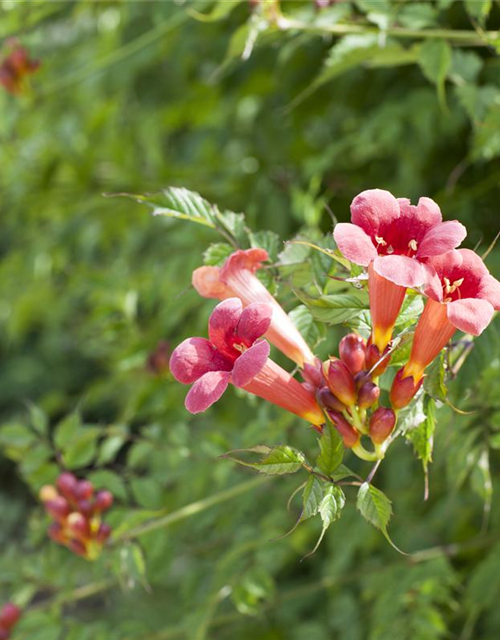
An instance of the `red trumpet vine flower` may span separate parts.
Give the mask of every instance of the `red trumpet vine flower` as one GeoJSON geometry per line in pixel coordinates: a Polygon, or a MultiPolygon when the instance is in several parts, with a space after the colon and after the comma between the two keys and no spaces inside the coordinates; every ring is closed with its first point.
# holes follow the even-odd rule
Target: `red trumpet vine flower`
{"type": "Polygon", "coordinates": [[[217,305],[209,319],[209,340],[200,337],[188,338],[175,349],[170,360],[170,371],[179,382],[193,385],[186,398],[185,407],[192,413],[203,412],[220,398],[230,383],[283,408],[317,425],[324,423],[324,416],[315,399],[314,395],[283,369],[268,358],[270,347],[266,340],[258,340],[269,331],[273,309],[269,304],[251,303],[244,309],[241,301],[237,298],[230,298],[217,305]]]}
{"type": "Polygon", "coordinates": [[[407,198],[396,199],[388,190],[372,189],[363,192],[354,198],[351,207],[351,223],[338,223],[334,230],[334,238],[343,255],[356,264],[368,267],[370,308],[373,326],[371,341],[382,354],[391,339],[394,326],[405,296],[406,288],[420,287],[426,280],[426,259],[441,254],[458,246],[466,236],[466,228],[457,221],[443,222],[441,212],[437,204],[429,198],[422,197],[415,207],[407,198]]]}
{"type": "Polygon", "coordinates": [[[394,407],[401,408],[407,404],[421,385],[425,368],[430,364],[452,337],[457,329],[476,336],[481,334],[491,321],[495,309],[500,309],[500,282],[490,275],[481,258],[473,251],[466,249],[449,251],[441,256],[429,258],[430,275],[425,290],[428,300],[416,328],[410,358],[407,364],[397,374],[391,390],[391,402],[394,407]]]}
{"type": "Polygon", "coordinates": [[[9,93],[16,94],[22,93],[25,83],[25,77],[37,71],[40,65],[39,61],[31,59],[27,50],[16,42],[11,42],[12,49],[0,64],[0,83],[9,93]]]}
{"type": "Polygon", "coordinates": [[[20,608],[11,602],[7,602],[0,610],[0,640],[8,640],[11,636],[11,631],[17,623],[22,613],[20,608]]]}
{"type": "Polygon", "coordinates": [[[192,281],[193,285],[199,294],[204,297],[222,300],[232,297],[236,297],[240,299],[245,307],[253,303],[263,303],[269,305],[272,310],[271,322],[265,337],[288,357],[302,367],[304,363],[315,364],[315,358],[307,344],[300,333],[284,310],[255,275],[255,273],[269,257],[267,251],[255,248],[253,249],[236,251],[226,261],[222,267],[206,266],[198,268],[193,272],[192,281]]]}

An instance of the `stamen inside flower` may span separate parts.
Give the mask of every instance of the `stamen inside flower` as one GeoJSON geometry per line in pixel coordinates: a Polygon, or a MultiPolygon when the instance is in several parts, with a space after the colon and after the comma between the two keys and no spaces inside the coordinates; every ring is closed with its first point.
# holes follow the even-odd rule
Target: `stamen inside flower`
{"type": "Polygon", "coordinates": [[[416,252],[418,248],[418,245],[416,240],[414,239],[412,239],[408,244],[409,249],[414,251],[416,252]]]}
{"type": "Polygon", "coordinates": [[[379,236],[375,236],[375,241],[376,239],[377,244],[384,246],[387,246],[387,242],[382,238],[384,237],[379,236]]]}
{"type": "Polygon", "coordinates": [[[452,283],[450,281],[447,277],[443,277],[443,289],[446,296],[443,301],[445,303],[451,302],[454,299],[450,296],[456,292],[458,300],[462,298],[461,297],[460,287],[464,282],[464,277],[458,279],[452,283]]]}

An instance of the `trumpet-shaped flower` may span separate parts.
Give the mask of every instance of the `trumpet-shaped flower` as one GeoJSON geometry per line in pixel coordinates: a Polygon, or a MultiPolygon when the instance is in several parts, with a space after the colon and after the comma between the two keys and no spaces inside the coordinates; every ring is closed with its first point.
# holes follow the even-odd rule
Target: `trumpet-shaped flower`
{"type": "Polygon", "coordinates": [[[270,325],[265,337],[288,357],[302,367],[306,363],[315,364],[315,358],[307,344],[300,333],[284,310],[255,275],[255,273],[269,257],[264,249],[253,249],[236,251],[228,258],[222,267],[206,266],[198,268],[193,272],[192,281],[193,285],[199,294],[204,297],[222,300],[232,297],[236,297],[240,299],[245,307],[253,303],[263,303],[269,305],[272,310],[272,315],[270,325]]]}
{"type": "Polygon", "coordinates": [[[251,303],[244,309],[241,301],[237,298],[230,298],[217,305],[209,319],[209,340],[197,337],[185,339],[173,352],[170,361],[170,371],[179,382],[193,385],[187,395],[185,405],[192,414],[204,411],[220,398],[230,383],[283,408],[317,425],[324,423],[324,417],[312,393],[268,357],[270,349],[267,341],[258,339],[268,332],[273,312],[271,306],[260,303],[251,303]]]}
{"type": "Polygon", "coordinates": [[[429,278],[425,290],[428,300],[416,327],[410,360],[396,376],[391,393],[391,401],[395,407],[405,406],[417,390],[422,379],[424,370],[434,359],[451,338],[457,329],[473,335],[480,335],[490,322],[495,309],[500,309],[500,282],[491,276],[480,257],[471,250],[463,249],[448,252],[440,256],[429,258],[429,278]]]}
{"type": "Polygon", "coordinates": [[[416,207],[407,199],[397,199],[388,191],[377,189],[363,191],[351,203],[351,223],[338,223],[334,230],[334,238],[343,255],[356,264],[368,267],[370,304],[373,326],[372,343],[376,345],[381,354],[391,339],[393,328],[404,299],[406,288],[422,286],[426,280],[426,259],[444,253],[458,246],[466,236],[465,227],[457,221],[443,221],[438,205],[431,198],[421,197],[416,207]]]}

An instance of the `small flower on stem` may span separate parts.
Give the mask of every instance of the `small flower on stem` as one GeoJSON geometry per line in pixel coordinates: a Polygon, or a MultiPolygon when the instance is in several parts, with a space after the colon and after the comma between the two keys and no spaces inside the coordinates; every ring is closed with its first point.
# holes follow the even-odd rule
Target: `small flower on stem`
{"type": "Polygon", "coordinates": [[[395,413],[391,408],[379,407],[371,416],[369,427],[369,433],[373,443],[376,445],[380,445],[387,440],[387,439],[392,432],[396,423],[396,417],[395,413]]]}
{"type": "Polygon", "coordinates": [[[476,336],[481,334],[491,321],[495,309],[500,309],[500,282],[491,276],[480,257],[473,251],[466,249],[449,251],[441,256],[429,258],[429,275],[425,290],[428,299],[416,328],[409,361],[396,375],[390,394],[392,406],[398,408],[406,406],[421,385],[425,368],[432,362],[446,345],[457,329],[476,336]]]}
{"type": "Polygon", "coordinates": [[[269,329],[273,309],[267,304],[251,303],[244,309],[241,301],[237,298],[230,298],[217,305],[209,319],[209,340],[200,337],[188,338],[175,349],[170,360],[170,371],[179,382],[193,385],[187,395],[185,405],[191,413],[203,412],[220,398],[230,383],[283,408],[317,425],[324,423],[324,416],[312,393],[269,358],[269,344],[264,340],[259,340],[269,329]]]}
{"type": "Polygon", "coordinates": [[[325,372],[328,386],[331,392],[345,405],[349,407],[356,403],[356,387],[353,375],[345,363],[341,360],[332,357],[325,365],[325,372]]]}
{"type": "Polygon", "coordinates": [[[466,236],[465,227],[457,221],[443,222],[439,206],[432,200],[423,196],[415,207],[408,199],[397,199],[388,191],[377,189],[363,191],[351,203],[351,223],[338,223],[334,230],[334,238],[340,250],[345,257],[356,264],[368,267],[369,281],[368,285],[373,328],[371,342],[382,354],[391,340],[393,329],[408,287],[420,287],[426,280],[426,259],[443,253],[458,246],[466,236]]]}
{"type": "Polygon", "coordinates": [[[25,87],[27,76],[37,71],[40,65],[39,61],[31,59],[28,50],[15,41],[11,41],[11,52],[6,56],[0,64],[0,84],[10,93],[16,95],[22,93],[25,87]]]}
{"type": "Polygon", "coordinates": [[[365,358],[366,342],[362,337],[354,333],[350,333],[342,338],[339,344],[339,354],[340,358],[347,366],[353,375],[357,374],[361,371],[365,369],[365,358]]]}
{"type": "Polygon", "coordinates": [[[111,533],[111,528],[104,524],[101,517],[104,512],[110,509],[113,503],[113,495],[108,491],[100,491],[95,493],[93,484],[86,480],[78,480],[72,473],[64,472],[57,479],[56,486],[46,485],[41,488],[39,495],[47,512],[54,520],[48,530],[49,537],[57,543],[65,546],[73,552],[89,560],[95,560],[100,556],[103,546],[111,533]],[[102,535],[103,527],[107,535],[102,535]]]}
{"type": "Polygon", "coordinates": [[[262,249],[238,250],[230,256],[221,268],[210,266],[200,267],[193,272],[192,281],[193,285],[199,294],[204,297],[222,300],[233,297],[239,298],[245,307],[253,303],[261,303],[269,305],[272,310],[271,322],[265,336],[271,343],[302,368],[306,362],[314,366],[316,359],[300,333],[284,310],[255,275],[256,271],[262,266],[262,262],[269,259],[268,253],[262,249]]]}
{"type": "Polygon", "coordinates": [[[8,640],[12,630],[17,623],[22,613],[20,608],[11,602],[7,602],[0,610],[0,640],[8,640]]]}

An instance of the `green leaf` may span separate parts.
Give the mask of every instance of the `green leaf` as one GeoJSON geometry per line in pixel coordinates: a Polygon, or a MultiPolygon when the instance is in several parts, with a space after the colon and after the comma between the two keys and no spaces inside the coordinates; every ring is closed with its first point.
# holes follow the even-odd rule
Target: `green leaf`
{"type": "Polygon", "coordinates": [[[486,513],[490,512],[493,490],[489,459],[489,454],[488,449],[486,446],[481,449],[476,465],[472,469],[470,481],[472,488],[479,497],[483,500],[486,513]]]}
{"type": "Polygon", "coordinates": [[[122,435],[113,435],[105,439],[100,446],[96,464],[103,465],[108,464],[114,460],[118,452],[127,440],[127,434],[122,435]]]}
{"type": "Polygon", "coordinates": [[[328,324],[338,324],[349,320],[363,310],[368,308],[368,301],[351,294],[338,294],[324,295],[317,298],[312,297],[302,291],[295,292],[299,298],[310,310],[315,319],[328,324]]]}
{"type": "Polygon", "coordinates": [[[49,420],[47,414],[40,408],[34,404],[30,403],[29,406],[30,419],[31,425],[36,432],[43,436],[47,436],[49,429],[49,420]]]}
{"type": "Polygon", "coordinates": [[[231,253],[234,251],[234,247],[227,243],[212,243],[206,250],[203,255],[203,261],[205,265],[210,266],[222,266],[231,253]]]}
{"type": "Polygon", "coordinates": [[[141,203],[147,204],[152,210],[154,215],[161,215],[190,221],[214,228],[216,227],[215,221],[218,213],[218,209],[199,194],[188,190],[184,188],[170,187],[154,194],[145,195],[119,194],[132,198],[141,203]]]}
{"type": "Polygon", "coordinates": [[[93,483],[94,487],[98,490],[104,489],[108,490],[118,499],[125,501],[127,500],[127,491],[123,479],[116,473],[109,470],[97,470],[99,471],[94,471],[88,474],[88,479],[93,483]]]}
{"type": "Polygon", "coordinates": [[[318,507],[318,511],[322,520],[322,530],[319,538],[313,550],[306,555],[306,558],[314,554],[320,545],[328,528],[332,523],[340,518],[342,510],[345,504],[345,496],[341,488],[332,484],[327,487],[324,491],[324,495],[318,507]]]}
{"type": "Polygon", "coordinates": [[[392,547],[400,553],[407,555],[396,546],[391,539],[388,533],[387,527],[392,515],[392,504],[388,497],[383,492],[376,488],[368,482],[364,482],[361,486],[358,492],[357,501],[356,505],[362,516],[371,524],[381,532],[392,547]]]}
{"type": "Polygon", "coordinates": [[[259,231],[254,233],[250,233],[250,243],[252,248],[261,248],[267,251],[272,262],[276,261],[278,257],[278,251],[281,244],[279,236],[275,233],[271,231],[259,231]]]}
{"type": "Polygon", "coordinates": [[[485,22],[491,10],[492,6],[492,0],[465,0],[464,4],[467,11],[470,16],[484,25],[485,22]]]}
{"type": "Polygon", "coordinates": [[[132,478],[130,482],[131,489],[134,497],[139,506],[148,509],[160,509],[163,505],[163,491],[159,482],[152,478],[140,478],[132,478]]]}
{"type": "Polygon", "coordinates": [[[405,435],[417,427],[426,420],[426,415],[424,411],[424,401],[421,393],[409,406],[400,411],[398,418],[398,422],[397,431],[402,434],[405,435]]]}
{"type": "Polygon", "coordinates": [[[320,339],[320,332],[309,309],[304,305],[299,305],[288,314],[293,323],[299,331],[310,347],[314,347],[320,339]]]}
{"type": "Polygon", "coordinates": [[[37,442],[37,438],[31,429],[24,425],[15,423],[3,425],[0,431],[0,445],[5,451],[9,458],[18,461],[22,459],[27,451],[37,442]]]}
{"type": "Polygon", "coordinates": [[[412,444],[416,455],[421,460],[425,472],[427,472],[428,466],[432,459],[435,425],[435,403],[434,398],[426,397],[424,411],[426,418],[422,423],[411,430],[406,434],[412,444]]]}
{"type": "Polygon", "coordinates": [[[62,449],[72,441],[77,436],[78,432],[82,426],[81,418],[79,413],[75,411],[67,416],[59,422],[54,431],[54,443],[58,449],[62,449]]]}
{"type": "Polygon", "coordinates": [[[433,398],[442,402],[445,402],[447,398],[447,389],[445,383],[444,384],[445,374],[444,356],[442,352],[427,369],[423,385],[425,392],[433,398]]]}
{"type": "Polygon", "coordinates": [[[77,469],[89,465],[95,458],[97,451],[97,440],[101,434],[101,429],[98,427],[82,427],[75,436],[62,450],[62,456],[64,464],[68,469],[77,469]]]}
{"type": "Polygon", "coordinates": [[[232,460],[244,466],[248,466],[262,473],[269,475],[281,475],[297,472],[303,465],[306,461],[306,457],[302,452],[287,445],[279,445],[272,448],[261,446],[239,451],[244,451],[262,453],[266,454],[264,458],[258,462],[253,463],[242,460],[231,455],[233,451],[229,452],[220,457],[232,460]]]}
{"type": "Polygon", "coordinates": [[[449,78],[458,85],[475,82],[483,66],[483,59],[476,53],[472,51],[464,51],[461,49],[457,48],[452,51],[452,60],[451,67],[448,74],[449,78]]]}
{"type": "Polygon", "coordinates": [[[302,521],[311,518],[317,514],[324,495],[324,483],[311,473],[304,489],[303,496],[303,507],[300,520],[302,521]]]}
{"type": "Polygon", "coordinates": [[[452,50],[448,43],[444,40],[429,40],[422,45],[420,49],[418,61],[421,68],[426,78],[436,85],[439,99],[442,108],[446,110],[445,81],[451,66],[452,58],[452,50]]]}
{"type": "Polygon", "coordinates": [[[344,448],[342,439],[335,428],[327,421],[323,430],[322,436],[319,440],[319,444],[321,452],[316,461],[318,468],[326,475],[331,476],[342,462],[344,452],[344,448]]]}

